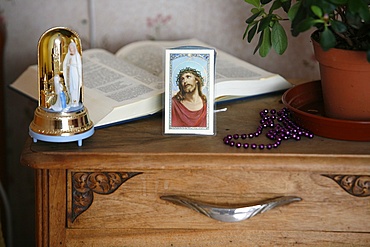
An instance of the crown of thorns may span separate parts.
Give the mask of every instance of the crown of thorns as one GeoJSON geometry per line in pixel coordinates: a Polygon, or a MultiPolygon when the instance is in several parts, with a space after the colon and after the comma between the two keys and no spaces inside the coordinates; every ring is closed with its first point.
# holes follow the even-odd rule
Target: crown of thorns
{"type": "Polygon", "coordinates": [[[188,67],[181,69],[178,74],[177,76],[177,80],[176,81],[178,86],[181,80],[181,76],[185,73],[191,73],[195,76],[199,78],[200,78],[201,82],[200,82],[202,87],[204,84],[204,80],[201,74],[198,70],[188,67]]]}

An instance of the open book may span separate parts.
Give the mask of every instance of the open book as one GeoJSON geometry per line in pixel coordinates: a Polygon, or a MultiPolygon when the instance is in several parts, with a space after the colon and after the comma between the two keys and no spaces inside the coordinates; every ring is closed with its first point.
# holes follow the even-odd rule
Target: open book
{"type": "MultiPolygon", "coordinates": [[[[104,127],[150,115],[161,111],[163,107],[162,96],[164,92],[164,56],[166,48],[191,45],[208,47],[210,46],[195,39],[175,41],[138,41],[123,47],[114,54],[102,49],[92,49],[83,51],[83,63],[84,105],[88,109],[90,117],[96,127],[104,127]]],[[[279,75],[271,73],[216,49],[217,51],[215,93],[216,102],[253,96],[287,89],[292,85],[279,75]]],[[[15,89],[34,99],[38,99],[37,65],[32,65],[10,86],[15,89]]]]}

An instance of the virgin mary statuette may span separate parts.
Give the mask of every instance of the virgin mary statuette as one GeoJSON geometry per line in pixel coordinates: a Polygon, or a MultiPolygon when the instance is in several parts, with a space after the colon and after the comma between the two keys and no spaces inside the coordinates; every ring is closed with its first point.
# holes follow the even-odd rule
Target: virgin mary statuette
{"type": "Polygon", "coordinates": [[[80,147],[83,140],[94,134],[94,126],[88,115],[88,111],[83,104],[83,87],[82,64],[82,55],[81,40],[76,32],[67,28],[61,27],[55,27],[45,32],[40,38],[38,45],[38,75],[39,103],[37,108],[34,114],[34,118],[29,127],[29,133],[35,143],[38,140],[49,142],[68,142],[77,141],[80,147]]]}

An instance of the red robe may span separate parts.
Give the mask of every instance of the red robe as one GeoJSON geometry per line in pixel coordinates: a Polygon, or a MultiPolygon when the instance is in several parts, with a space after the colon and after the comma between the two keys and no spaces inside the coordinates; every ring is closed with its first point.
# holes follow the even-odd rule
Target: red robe
{"type": "Polygon", "coordinates": [[[191,111],[187,109],[184,105],[175,98],[172,98],[172,127],[206,127],[207,125],[207,106],[205,102],[203,100],[203,108],[197,111],[191,111]]]}

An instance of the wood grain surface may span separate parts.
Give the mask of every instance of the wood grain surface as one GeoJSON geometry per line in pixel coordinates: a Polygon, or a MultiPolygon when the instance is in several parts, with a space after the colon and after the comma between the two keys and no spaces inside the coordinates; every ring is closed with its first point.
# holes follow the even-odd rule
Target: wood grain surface
{"type": "MultiPolygon", "coordinates": [[[[97,130],[93,136],[83,141],[83,146],[78,147],[76,143],[52,143],[27,141],[21,159],[23,165],[36,169],[37,211],[37,246],[275,246],[366,246],[370,241],[370,198],[368,194],[370,181],[370,143],[333,140],[317,136],[312,139],[285,140],[279,148],[271,150],[256,150],[232,148],[223,144],[222,137],[228,134],[253,132],[259,124],[259,112],[263,109],[282,109],[281,94],[273,94],[220,105],[217,108],[228,107],[226,112],[217,113],[217,136],[175,136],[163,135],[161,114],[133,122],[97,130]],[[302,201],[276,208],[245,221],[234,223],[218,222],[190,209],[159,199],[164,195],[179,195],[203,202],[226,206],[253,205],[262,201],[282,196],[299,196],[302,201]],[[349,175],[362,179],[336,181],[327,175],[349,175]],[[78,202],[89,206],[73,218],[72,211],[78,202]],[[117,179],[125,173],[138,174],[114,187],[117,179]],[[346,191],[349,185],[365,192],[363,196],[346,191]],[[85,174],[86,180],[79,180],[78,188],[74,182],[75,174],[85,174]]],[[[267,137],[262,136],[254,140],[258,143],[268,143],[267,137]]]]}

